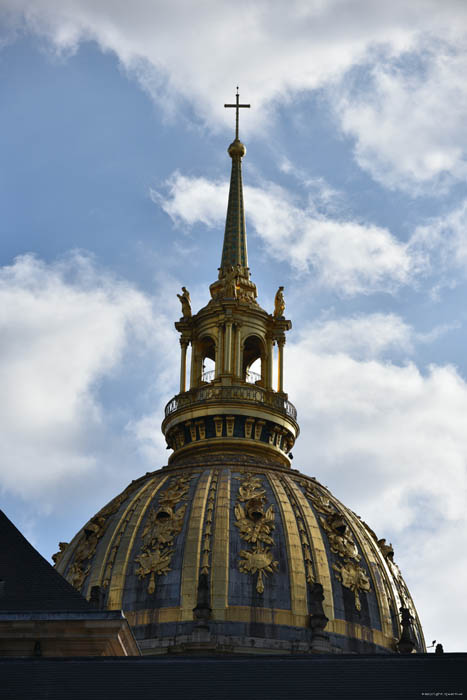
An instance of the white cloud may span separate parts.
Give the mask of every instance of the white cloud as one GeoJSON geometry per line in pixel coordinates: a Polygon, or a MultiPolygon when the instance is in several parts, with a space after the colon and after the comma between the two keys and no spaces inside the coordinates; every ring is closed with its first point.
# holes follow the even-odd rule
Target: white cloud
{"type": "Polygon", "coordinates": [[[112,51],[166,113],[173,114],[187,99],[201,119],[215,128],[226,124],[231,130],[232,116],[223,109],[223,102],[231,100],[234,87],[239,81],[244,98],[255,102],[255,109],[242,116],[244,133],[253,128],[264,129],[264,121],[269,118],[278,104],[290,101],[298,93],[338,84],[336,97],[343,129],[355,138],[357,159],[376,179],[392,187],[415,188],[420,184],[465,176],[465,130],[467,103],[464,76],[466,72],[465,37],[467,30],[467,4],[453,0],[395,0],[390,3],[376,3],[372,0],[295,0],[284,7],[282,3],[212,0],[201,4],[179,0],[171,3],[138,0],[128,3],[100,0],[3,0],[1,11],[8,26],[22,25],[48,38],[59,52],[74,51],[82,41],[95,40],[104,51],[112,51]],[[351,96],[344,86],[353,67],[373,67],[369,89],[351,96]]]}
{"type": "Polygon", "coordinates": [[[411,239],[410,247],[415,251],[423,251],[431,258],[430,263],[432,274],[442,274],[450,271],[454,268],[461,269],[466,275],[467,271],[467,200],[464,200],[453,210],[441,216],[432,218],[424,224],[417,227],[411,239]]]}
{"type": "Polygon", "coordinates": [[[299,447],[307,457],[306,467],[316,464],[339,484],[345,484],[346,493],[363,505],[370,521],[377,527],[397,529],[414,524],[428,507],[439,518],[443,513],[455,518],[462,517],[465,504],[467,437],[464,417],[467,413],[467,386],[453,367],[431,366],[424,376],[412,362],[402,366],[376,360],[357,360],[346,354],[320,354],[314,351],[310,340],[305,339],[288,349],[289,374],[286,388],[302,410],[299,415],[302,431],[299,447]],[[307,379],[296,368],[306,367],[307,379]]]}
{"type": "Polygon", "coordinates": [[[431,193],[438,193],[457,180],[464,180],[467,174],[467,90],[465,78],[467,71],[466,37],[461,44],[456,46],[431,42],[427,51],[418,50],[392,62],[376,63],[371,69],[369,78],[364,81],[359,77],[354,82],[353,89],[338,90],[334,96],[335,104],[344,132],[356,138],[355,155],[360,166],[371,173],[376,180],[393,189],[402,189],[416,194],[428,188],[431,193]]]}
{"type": "Polygon", "coordinates": [[[117,280],[102,270],[97,270],[91,260],[76,253],[60,263],[47,264],[29,255],[18,258],[12,265],[0,269],[0,381],[2,388],[0,404],[0,486],[29,500],[41,494],[48,504],[54,501],[53,491],[89,474],[97,467],[104,470],[123,448],[121,431],[112,433],[109,405],[104,411],[99,391],[103,378],[115,378],[134,345],[140,349],[157,346],[161,360],[169,344],[168,319],[156,316],[148,298],[129,284],[117,280]]]}
{"type": "Polygon", "coordinates": [[[394,314],[373,313],[371,314],[361,314],[353,317],[321,320],[303,328],[301,332],[302,337],[306,337],[307,347],[311,347],[315,354],[326,355],[346,354],[357,360],[378,358],[388,353],[394,352],[407,354],[413,352],[414,330],[398,316],[394,314]]]}
{"type": "MultiPolygon", "coordinates": [[[[312,268],[320,283],[345,295],[395,290],[399,285],[409,283],[416,269],[416,258],[409,255],[406,245],[401,243],[384,228],[336,218],[319,213],[312,197],[306,208],[302,208],[286,190],[271,183],[266,183],[261,187],[245,187],[245,197],[248,202],[248,221],[267,245],[267,252],[279,260],[286,260],[298,273],[307,273],[312,268]]],[[[175,222],[190,225],[199,222],[209,226],[218,225],[225,217],[225,204],[227,196],[227,183],[208,181],[204,178],[188,177],[177,173],[168,181],[167,195],[152,192],[153,199],[175,222]]],[[[318,197],[318,205],[322,206],[322,198],[318,197]]]]}

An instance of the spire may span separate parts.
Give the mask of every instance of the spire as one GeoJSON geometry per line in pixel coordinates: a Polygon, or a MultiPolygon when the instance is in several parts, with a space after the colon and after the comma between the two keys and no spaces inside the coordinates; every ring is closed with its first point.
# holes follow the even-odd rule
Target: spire
{"type": "Polygon", "coordinates": [[[236,108],[236,128],[235,139],[229,147],[228,152],[232,159],[232,167],[227,212],[221,264],[221,274],[239,265],[243,268],[248,268],[246,233],[244,210],[241,161],[246,152],[245,146],[239,139],[239,108],[249,108],[250,104],[240,104],[237,85],[236,104],[225,104],[224,108],[236,108]]]}

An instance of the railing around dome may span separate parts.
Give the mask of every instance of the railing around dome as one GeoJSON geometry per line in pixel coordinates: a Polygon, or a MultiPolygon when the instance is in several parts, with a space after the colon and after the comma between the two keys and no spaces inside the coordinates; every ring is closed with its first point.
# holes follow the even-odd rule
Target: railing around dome
{"type": "MultiPolygon", "coordinates": [[[[245,381],[248,383],[254,384],[261,380],[261,375],[251,371],[247,371],[245,381]]],[[[201,381],[207,383],[212,382],[215,378],[215,370],[210,370],[203,373],[201,377],[201,381]]]]}
{"type": "Polygon", "coordinates": [[[289,401],[274,392],[266,390],[258,386],[224,386],[208,385],[193,389],[174,397],[165,407],[165,417],[184,407],[204,402],[249,401],[259,404],[269,406],[284,413],[294,420],[297,418],[297,411],[294,405],[289,401]]]}

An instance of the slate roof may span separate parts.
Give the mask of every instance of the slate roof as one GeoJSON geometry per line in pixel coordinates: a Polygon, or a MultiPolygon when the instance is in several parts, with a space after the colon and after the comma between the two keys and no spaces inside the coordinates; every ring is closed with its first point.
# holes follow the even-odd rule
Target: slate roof
{"type": "Polygon", "coordinates": [[[2,700],[43,699],[87,700],[92,697],[101,700],[121,700],[131,698],[142,700],[165,698],[172,700],[195,700],[252,698],[256,700],[289,700],[296,698],[323,700],[418,700],[429,697],[459,697],[467,691],[467,654],[359,655],[345,655],[302,657],[170,657],[63,659],[0,659],[0,685],[2,689],[2,700]]]}
{"type": "Polygon", "coordinates": [[[92,607],[39,553],[25,538],[0,509],[0,582],[0,612],[36,612],[59,611],[76,613],[81,612],[93,612],[92,607]]]}

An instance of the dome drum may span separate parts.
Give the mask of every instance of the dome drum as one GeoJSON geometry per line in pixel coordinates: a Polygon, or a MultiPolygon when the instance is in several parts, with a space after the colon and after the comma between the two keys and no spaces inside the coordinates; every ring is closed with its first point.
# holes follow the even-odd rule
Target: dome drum
{"type": "Polygon", "coordinates": [[[259,387],[245,386],[207,387],[189,392],[174,398],[166,407],[166,417],[162,425],[162,430],[166,437],[167,445],[175,451],[169,460],[169,464],[191,449],[207,451],[219,447],[263,454],[267,451],[274,459],[285,466],[290,466],[290,460],[287,456],[294,444],[299,431],[297,423],[290,413],[296,414],[293,405],[273,392],[266,392],[259,387]],[[273,406],[265,408],[265,402],[268,398],[273,406]]]}

